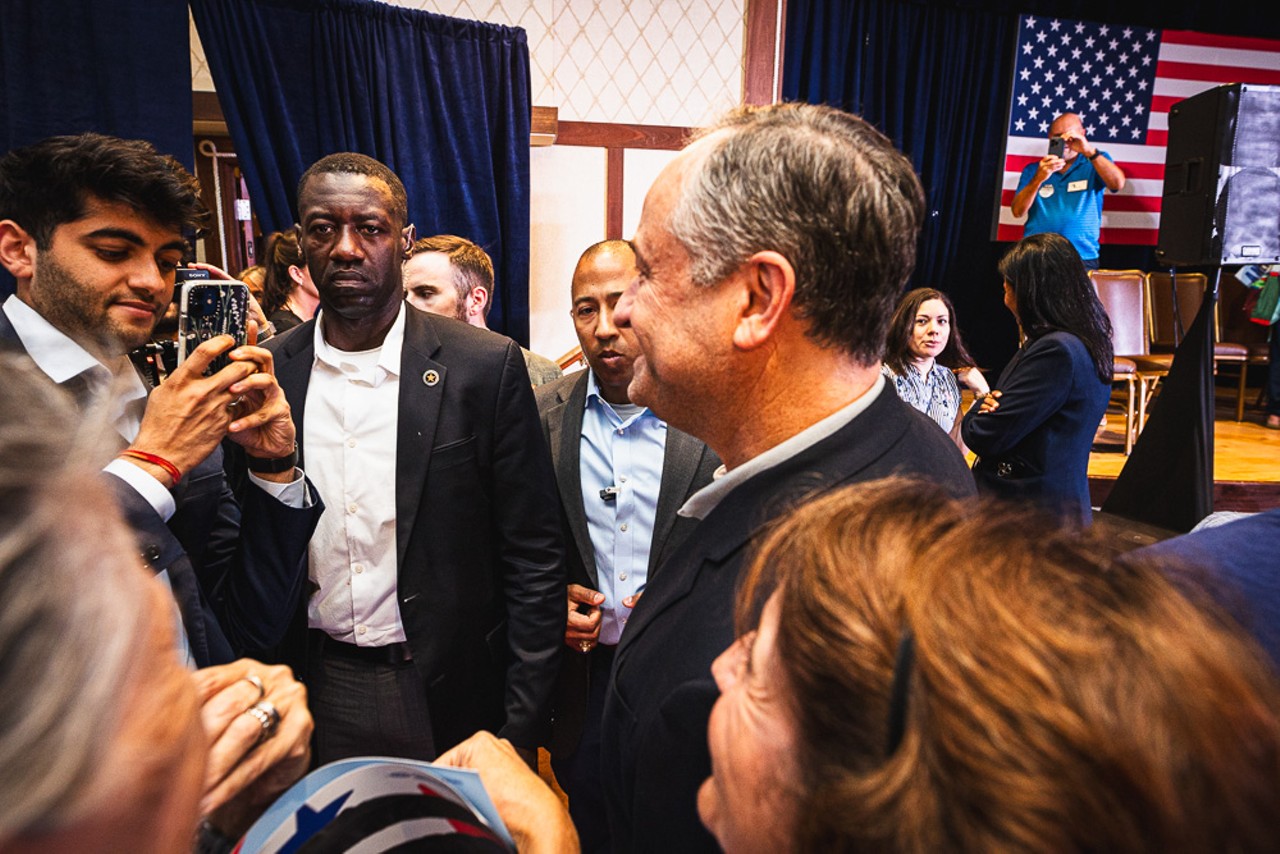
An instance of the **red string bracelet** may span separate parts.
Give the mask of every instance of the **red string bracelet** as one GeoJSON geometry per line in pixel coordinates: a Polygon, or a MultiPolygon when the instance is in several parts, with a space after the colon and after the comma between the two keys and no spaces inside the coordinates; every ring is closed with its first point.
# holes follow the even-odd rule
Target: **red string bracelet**
{"type": "Polygon", "coordinates": [[[126,449],[120,452],[121,456],[129,457],[156,465],[165,471],[172,478],[173,486],[177,486],[181,479],[181,473],[175,465],[160,456],[143,451],[132,449],[126,449]]]}

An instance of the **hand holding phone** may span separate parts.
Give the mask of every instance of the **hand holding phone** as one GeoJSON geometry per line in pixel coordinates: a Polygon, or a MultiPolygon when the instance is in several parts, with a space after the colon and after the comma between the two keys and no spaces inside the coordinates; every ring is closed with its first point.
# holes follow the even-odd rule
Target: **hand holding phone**
{"type": "MultiPolygon", "coordinates": [[[[220,335],[229,335],[236,341],[232,349],[247,344],[247,322],[249,314],[249,291],[245,284],[232,280],[212,280],[209,270],[181,268],[177,272],[177,280],[181,285],[178,348],[178,363],[182,364],[196,348],[205,342],[220,335]]],[[[225,354],[216,358],[205,372],[205,376],[211,376],[231,362],[225,354]]]]}
{"type": "Polygon", "coordinates": [[[1065,136],[1057,136],[1049,139],[1048,155],[1063,158],[1065,154],[1066,140],[1065,136]]]}

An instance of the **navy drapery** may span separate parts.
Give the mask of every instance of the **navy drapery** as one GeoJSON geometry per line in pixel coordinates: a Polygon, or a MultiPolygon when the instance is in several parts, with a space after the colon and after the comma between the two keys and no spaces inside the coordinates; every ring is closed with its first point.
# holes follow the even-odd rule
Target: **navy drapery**
{"type": "MultiPolygon", "coordinates": [[[[191,168],[193,164],[190,55],[186,4],[172,0],[114,0],[110,4],[88,0],[4,0],[0,5],[0,151],[6,151],[53,135],[95,131],[127,138],[144,138],[191,168]]],[[[12,292],[12,279],[0,268],[0,298],[12,292]]]]}
{"type": "Polygon", "coordinates": [[[410,218],[421,236],[453,232],[479,243],[493,258],[496,280],[489,326],[528,344],[529,170],[530,91],[528,49],[523,29],[461,20],[362,0],[192,0],[191,7],[259,220],[266,231],[288,228],[296,221],[295,184],[308,165],[335,151],[358,151],[383,161],[399,175],[408,190],[410,218]]]}

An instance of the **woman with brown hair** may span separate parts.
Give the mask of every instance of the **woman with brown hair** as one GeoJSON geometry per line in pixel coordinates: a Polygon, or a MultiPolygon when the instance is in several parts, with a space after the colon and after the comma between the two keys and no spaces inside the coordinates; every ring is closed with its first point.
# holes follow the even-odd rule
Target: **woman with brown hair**
{"type": "Polygon", "coordinates": [[[959,418],[961,399],[960,382],[972,389],[977,400],[989,393],[989,386],[966,349],[955,321],[955,309],[946,293],[932,288],[917,288],[908,292],[902,297],[891,321],[887,339],[883,371],[894,386],[899,397],[934,420],[964,450],[959,435],[959,418]]]}
{"type": "Polygon", "coordinates": [[[740,639],[712,668],[722,691],[708,728],[714,772],[700,794],[700,813],[727,851],[1125,850],[1138,851],[1277,850],[1280,846],[1280,687],[1259,649],[1229,618],[1151,562],[1113,562],[1097,540],[1025,512],[962,505],[924,486],[884,481],[832,494],[795,511],[764,541],[739,598],[740,639]],[[744,776],[743,756],[754,757],[755,776],[744,776]]]}
{"type": "MultiPolygon", "coordinates": [[[[738,599],[739,639],[712,666],[721,693],[707,727],[713,772],[698,794],[699,815],[726,852],[841,851],[1280,851],[1280,686],[1262,651],[1182,573],[1131,556],[1114,562],[1099,540],[1032,511],[948,499],[928,485],[888,479],[835,492],[793,511],[763,540],[738,599]]],[[[477,768],[523,850],[574,850],[568,813],[508,747],[483,732],[441,757],[441,763],[477,768]]]]}
{"type": "Polygon", "coordinates": [[[315,314],[319,301],[318,293],[307,269],[295,231],[274,232],[269,238],[266,256],[266,271],[261,302],[263,311],[277,332],[283,332],[308,320],[315,314]]]}

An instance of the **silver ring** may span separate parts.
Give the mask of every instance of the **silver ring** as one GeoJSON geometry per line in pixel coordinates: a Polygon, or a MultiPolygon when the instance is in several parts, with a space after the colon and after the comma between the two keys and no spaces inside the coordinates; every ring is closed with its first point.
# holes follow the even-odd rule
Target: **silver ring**
{"type": "Polygon", "coordinates": [[[265,696],[265,688],[263,683],[260,678],[255,675],[249,675],[242,678],[242,681],[246,681],[255,686],[258,691],[258,695],[255,699],[255,703],[262,700],[265,696]]]}
{"type": "Polygon", "coordinates": [[[270,701],[260,700],[244,712],[258,720],[261,727],[261,732],[258,740],[265,740],[273,735],[279,723],[281,716],[277,708],[270,701]]]}
{"type": "Polygon", "coordinates": [[[236,410],[244,403],[244,395],[238,395],[226,405],[227,413],[234,415],[236,410]]]}

